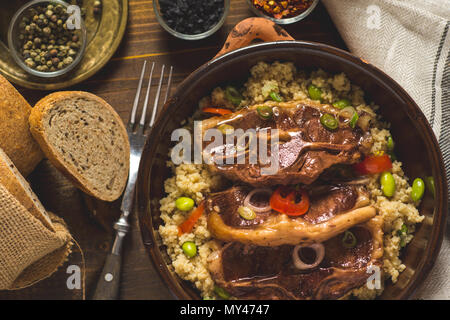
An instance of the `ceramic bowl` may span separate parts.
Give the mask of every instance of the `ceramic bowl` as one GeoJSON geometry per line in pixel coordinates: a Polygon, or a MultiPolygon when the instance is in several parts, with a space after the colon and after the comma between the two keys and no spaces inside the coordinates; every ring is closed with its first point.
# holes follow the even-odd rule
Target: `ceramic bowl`
{"type": "MultiPolygon", "coordinates": [[[[198,68],[181,83],[171,98],[166,104],[147,142],[141,164],[138,183],[138,208],[140,225],[143,241],[155,267],[175,297],[182,299],[200,299],[198,292],[189,282],[181,280],[172,270],[169,257],[158,233],[158,228],[161,223],[159,207],[159,200],[165,196],[163,188],[164,182],[172,174],[166,164],[171,146],[170,137],[173,130],[180,127],[180,122],[193,114],[200,98],[210,93],[212,89],[223,83],[248,78],[250,68],[260,61],[270,62],[277,60],[294,62],[298,69],[310,70],[320,68],[333,73],[345,73],[353,83],[359,85],[366,94],[366,99],[380,106],[379,112],[391,125],[391,132],[396,142],[397,157],[403,162],[403,169],[408,177],[434,176],[435,185],[435,197],[427,192],[420,205],[419,212],[426,217],[419,225],[414,238],[402,252],[401,258],[406,267],[394,285],[389,280],[380,299],[407,299],[426,278],[437,257],[443,237],[448,205],[448,197],[443,160],[436,138],[424,115],[414,101],[398,83],[376,67],[345,51],[324,44],[302,41],[274,41],[252,45],[237,49],[240,45],[250,43],[256,32],[251,28],[243,28],[238,25],[232,32],[219,56],[198,68]],[[227,52],[231,47],[235,50],[227,52]]],[[[289,35],[272,26],[270,32],[278,34],[271,39],[289,39],[289,35]]],[[[250,24],[260,23],[253,20],[250,24]]]]}

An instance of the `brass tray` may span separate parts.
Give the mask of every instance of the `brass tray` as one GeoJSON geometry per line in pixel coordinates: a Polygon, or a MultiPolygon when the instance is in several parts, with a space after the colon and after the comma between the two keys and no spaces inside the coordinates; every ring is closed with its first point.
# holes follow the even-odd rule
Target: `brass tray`
{"type": "Polygon", "coordinates": [[[106,0],[102,1],[102,12],[100,16],[94,16],[93,11],[93,0],[84,0],[83,5],[86,10],[85,22],[87,30],[87,44],[85,54],[79,65],[67,74],[57,78],[45,79],[34,76],[27,73],[16,64],[9,52],[7,41],[7,34],[10,20],[14,14],[27,0],[0,0],[0,73],[12,82],[21,86],[32,89],[45,90],[55,90],[71,86],[85,80],[93,75],[105,65],[110,59],[118,47],[124,34],[126,27],[128,15],[128,0],[106,0]]]}

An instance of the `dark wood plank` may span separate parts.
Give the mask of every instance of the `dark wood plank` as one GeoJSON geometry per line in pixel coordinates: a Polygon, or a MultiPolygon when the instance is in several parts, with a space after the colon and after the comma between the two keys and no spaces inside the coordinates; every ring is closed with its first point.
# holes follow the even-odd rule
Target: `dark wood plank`
{"type": "MultiPolygon", "coordinates": [[[[230,13],[225,24],[220,31],[208,39],[191,42],[174,38],[163,30],[157,22],[153,12],[152,1],[130,0],[129,21],[124,39],[112,60],[99,72],[90,79],[69,90],[84,90],[97,94],[112,104],[124,121],[128,118],[138,80],[139,71],[145,58],[159,64],[174,65],[173,89],[190,73],[213,57],[221,48],[230,30],[240,21],[253,15],[244,0],[232,0],[230,13]]],[[[99,203],[88,199],[45,160],[38,167],[30,177],[31,184],[47,209],[63,217],[67,223],[74,237],[83,249],[85,258],[87,299],[91,296],[102,268],[106,255],[112,244],[112,224],[119,214],[119,201],[112,204],[99,203]],[[97,208],[97,213],[93,212],[93,208],[97,208]]],[[[136,217],[131,215],[132,230],[126,239],[121,290],[121,299],[172,299],[171,295],[159,278],[152,265],[143,246],[136,217]]],[[[16,291],[0,291],[0,299],[81,299],[82,290],[69,290],[66,285],[67,276],[66,271],[70,264],[82,265],[81,255],[75,249],[68,261],[56,274],[30,288],[16,291]]],[[[320,3],[313,13],[303,21],[285,28],[295,39],[321,42],[342,48],[346,48],[324,7],[320,3]]],[[[48,93],[19,88],[22,94],[33,104],[48,93]]]]}

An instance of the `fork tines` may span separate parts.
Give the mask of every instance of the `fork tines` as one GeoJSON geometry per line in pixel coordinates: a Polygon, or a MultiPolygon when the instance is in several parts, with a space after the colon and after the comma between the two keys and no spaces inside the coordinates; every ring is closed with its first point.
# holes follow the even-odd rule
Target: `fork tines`
{"type": "MultiPolygon", "coordinates": [[[[133,128],[134,128],[141,92],[144,77],[146,69],[147,61],[144,61],[138,85],[137,90],[132,109],[129,124],[133,128]]],[[[149,78],[143,106],[141,115],[139,125],[143,129],[145,129],[147,115],[147,111],[153,76],[153,74],[155,67],[155,62],[153,62],[151,66],[149,78]]],[[[154,103],[150,120],[148,124],[149,128],[153,127],[156,117],[158,109],[160,103],[160,99],[161,91],[163,84],[165,69],[165,65],[162,65],[161,70],[159,82],[155,96],[154,103]]],[[[167,82],[167,87],[163,103],[165,103],[170,93],[172,77],[173,69],[171,65],[167,82]]]]}

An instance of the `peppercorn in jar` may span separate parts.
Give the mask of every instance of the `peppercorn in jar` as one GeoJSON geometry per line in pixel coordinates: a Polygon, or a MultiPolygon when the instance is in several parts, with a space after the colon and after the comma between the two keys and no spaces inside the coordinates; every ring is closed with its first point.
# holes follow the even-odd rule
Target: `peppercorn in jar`
{"type": "Polygon", "coordinates": [[[82,35],[79,27],[70,24],[77,21],[72,20],[65,6],[56,2],[43,2],[30,7],[25,10],[19,18],[17,29],[15,33],[17,54],[22,62],[29,68],[41,72],[55,72],[66,68],[72,65],[82,49],[83,43],[82,35]]]}

